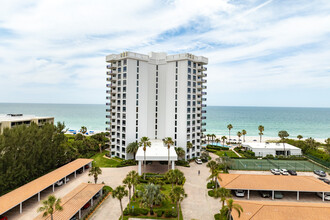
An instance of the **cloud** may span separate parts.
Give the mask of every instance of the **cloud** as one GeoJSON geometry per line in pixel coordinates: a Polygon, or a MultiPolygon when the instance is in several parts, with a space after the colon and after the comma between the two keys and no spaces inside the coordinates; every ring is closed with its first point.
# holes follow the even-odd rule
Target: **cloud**
{"type": "MultiPolygon", "coordinates": [[[[320,93],[330,95],[330,68],[328,62],[330,55],[330,44],[328,40],[330,36],[330,2],[325,0],[316,2],[307,0],[297,1],[253,0],[248,1],[210,0],[165,0],[159,1],[145,0],[111,1],[105,0],[93,2],[85,0],[29,1],[14,0],[1,3],[0,14],[0,101],[21,102],[25,101],[42,102],[49,96],[48,102],[60,103],[64,102],[81,103],[104,103],[105,89],[105,55],[129,50],[142,53],[153,51],[164,51],[170,53],[179,53],[188,52],[209,57],[208,78],[208,99],[210,105],[231,105],[233,102],[221,102],[216,99],[219,95],[229,97],[233,90],[253,96],[258,91],[276,92],[279,88],[284,89],[291,88],[292,97],[299,94],[294,91],[297,87],[300,92],[321,89],[320,93]]],[[[324,106],[324,102],[314,102],[313,106],[324,106]]],[[[238,98],[237,103],[245,103],[245,98],[238,98]]],[[[273,105],[281,105],[281,100],[274,100],[273,105]]],[[[302,102],[296,101],[292,106],[300,106],[302,102]]],[[[265,102],[259,105],[269,105],[265,102]]]]}

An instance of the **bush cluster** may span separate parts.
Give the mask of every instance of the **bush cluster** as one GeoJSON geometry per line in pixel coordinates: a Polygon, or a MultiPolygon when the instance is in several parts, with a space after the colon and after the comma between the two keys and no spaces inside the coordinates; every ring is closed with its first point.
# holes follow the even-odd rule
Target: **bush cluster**
{"type": "Polygon", "coordinates": [[[207,145],[206,148],[207,150],[211,149],[212,150],[228,150],[228,148],[227,147],[223,147],[215,145],[207,145]]]}
{"type": "Polygon", "coordinates": [[[215,184],[214,181],[211,181],[207,183],[207,189],[211,189],[215,188],[215,184]]]}
{"type": "Polygon", "coordinates": [[[190,167],[189,162],[184,160],[179,160],[174,163],[178,166],[190,167]]]}
{"type": "Polygon", "coordinates": [[[210,190],[209,189],[208,194],[210,197],[214,197],[214,190],[210,190]]]}
{"type": "Polygon", "coordinates": [[[128,160],[123,160],[120,162],[121,163],[116,166],[118,167],[133,166],[137,164],[137,161],[136,161],[132,159],[128,160]]]}

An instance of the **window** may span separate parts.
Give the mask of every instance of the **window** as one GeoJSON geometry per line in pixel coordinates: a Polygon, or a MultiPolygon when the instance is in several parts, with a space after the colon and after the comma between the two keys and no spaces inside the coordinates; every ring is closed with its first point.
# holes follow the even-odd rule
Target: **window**
{"type": "Polygon", "coordinates": [[[158,65],[156,65],[156,70],[158,70],[158,65]]]}
{"type": "Polygon", "coordinates": [[[188,68],[188,73],[191,73],[191,68],[188,68]]]}
{"type": "Polygon", "coordinates": [[[137,60],[137,66],[139,66],[139,60],[137,60]]]}
{"type": "Polygon", "coordinates": [[[137,73],[139,73],[139,67],[137,67],[137,73]]]}
{"type": "Polygon", "coordinates": [[[196,69],[193,69],[193,74],[196,74],[196,69]]]}
{"type": "Polygon", "coordinates": [[[191,88],[189,88],[187,89],[188,93],[191,93],[191,88]]]}
{"type": "Polygon", "coordinates": [[[176,67],[178,67],[178,61],[176,61],[176,67]]]}
{"type": "Polygon", "coordinates": [[[126,72],[127,71],[127,67],[125,65],[123,68],[123,72],[126,72]]]}
{"type": "Polygon", "coordinates": [[[193,66],[195,69],[196,67],[196,63],[194,61],[193,66]]]}
{"type": "Polygon", "coordinates": [[[137,74],[137,79],[139,79],[139,74],[137,74]]]}
{"type": "Polygon", "coordinates": [[[137,86],[139,86],[139,81],[137,81],[137,86]]]}
{"type": "Polygon", "coordinates": [[[191,80],[191,75],[188,75],[188,80],[191,80]]]}
{"type": "Polygon", "coordinates": [[[136,94],[136,99],[140,98],[139,97],[139,94],[136,94]]]}
{"type": "MultiPolygon", "coordinates": [[[[191,95],[189,93],[187,97],[189,99],[191,99],[191,95]]],[[[190,109],[189,108],[189,110],[190,110],[190,109]]]]}
{"type": "Polygon", "coordinates": [[[138,105],[138,100],[136,100],[136,105],[138,105]]]}
{"type": "Polygon", "coordinates": [[[136,91],[137,92],[139,92],[139,88],[137,86],[136,91]]]}
{"type": "Polygon", "coordinates": [[[188,86],[191,86],[191,81],[188,81],[188,86]]]}
{"type": "Polygon", "coordinates": [[[127,59],[124,59],[123,62],[124,65],[128,64],[127,63],[127,59]]]}
{"type": "Polygon", "coordinates": [[[123,80],[123,85],[126,85],[127,81],[125,80],[123,80]]]}
{"type": "Polygon", "coordinates": [[[178,73],[178,69],[176,67],[176,73],[178,73]]]}
{"type": "Polygon", "coordinates": [[[177,81],[178,79],[178,75],[177,74],[175,78],[176,78],[177,81]]]}
{"type": "Polygon", "coordinates": [[[177,101],[175,101],[175,106],[177,106],[177,101]]]}
{"type": "Polygon", "coordinates": [[[118,68],[118,73],[121,73],[121,68],[118,68]]]}
{"type": "Polygon", "coordinates": [[[121,61],[118,61],[118,66],[121,66],[121,61]]]}
{"type": "Polygon", "coordinates": [[[192,61],[188,60],[188,66],[191,66],[191,62],[192,61]]]}
{"type": "Polygon", "coordinates": [[[123,105],[126,105],[126,100],[123,100],[123,105]]]}
{"type": "Polygon", "coordinates": [[[156,72],[156,76],[158,77],[158,72],[156,72]]]}

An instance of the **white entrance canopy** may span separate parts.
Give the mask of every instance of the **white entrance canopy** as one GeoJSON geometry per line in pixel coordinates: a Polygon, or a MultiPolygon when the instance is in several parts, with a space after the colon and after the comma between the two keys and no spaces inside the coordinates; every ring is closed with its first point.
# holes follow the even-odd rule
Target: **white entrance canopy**
{"type": "Polygon", "coordinates": [[[176,152],[173,146],[170,147],[170,159],[168,157],[168,147],[164,145],[163,141],[158,139],[153,139],[155,140],[150,140],[151,144],[151,147],[146,147],[145,158],[144,157],[144,152],[143,147],[139,147],[139,148],[136,154],[136,160],[139,161],[139,175],[141,175],[141,165],[143,160],[146,159],[146,161],[166,161],[170,160],[172,162],[172,169],[174,169],[174,161],[177,161],[178,159],[176,152]]]}

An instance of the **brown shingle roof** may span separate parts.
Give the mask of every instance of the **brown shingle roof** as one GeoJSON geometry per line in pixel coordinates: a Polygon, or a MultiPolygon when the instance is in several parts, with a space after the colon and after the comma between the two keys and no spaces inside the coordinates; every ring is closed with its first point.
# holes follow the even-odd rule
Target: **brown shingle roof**
{"type": "Polygon", "coordinates": [[[219,174],[219,176],[222,180],[219,179],[220,186],[229,189],[262,190],[290,191],[321,192],[330,192],[330,185],[327,184],[311,176],[293,176],[271,175],[264,175],[242,174],[219,174]]]}
{"type": "MultiPolygon", "coordinates": [[[[81,183],[80,185],[61,199],[61,205],[64,209],[61,211],[55,211],[53,215],[54,219],[55,220],[60,220],[69,219],[75,214],[99,191],[103,188],[104,184],[95,184],[81,183]]],[[[45,217],[44,218],[42,213],[34,220],[49,220],[50,216],[45,217]]]]}
{"type": "Polygon", "coordinates": [[[294,220],[292,219],[307,220],[315,219],[322,220],[328,220],[330,215],[330,204],[320,203],[312,203],[290,202],[283,202],[261,201],[239,201],[235,200],[235,203],[241,205],[244,210],[239,219],[237,212],[233,210],[232,215],[235,220],[271,220],[294,220]]]}
{"type": "Polygon", "coordinates": [[[65,177],[87,164],[93,161],[92,159],[76,159],[76,160],[65,165],[45,175],[26,184],[0,197],[0,214],[6,212],[17,205],[35,195],[39,192],[43,190],[65,177]]]}

